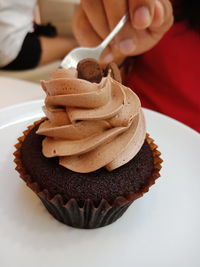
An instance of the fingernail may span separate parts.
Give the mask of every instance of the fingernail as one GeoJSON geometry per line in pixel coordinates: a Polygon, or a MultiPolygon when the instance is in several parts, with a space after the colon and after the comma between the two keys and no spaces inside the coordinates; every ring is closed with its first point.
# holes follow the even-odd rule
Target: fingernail
{"type": "Polygon", "coordinates": [[[133,40],[131,39],[123,39],[125,40],[121,40],[119,44],[119,48],[121,52],[121,53],[126,55],[131,53],[135,50],[136,46],[133,40]]]}
{"type": "Polygon", "coordinates": [[[103,63],[107,64],[108,63],[112,62],[114,59],[113,54],[111,53],[109,53],[105,55],[102,59],[103,63]]]}
{"type": "Polygon", "coordinates": [[[151,17],[148,7],[144,6],[137,8],[136,10],[133,17],[133,23],[136,28],[143,29],[148,27],[151,23],[151,17]]]}

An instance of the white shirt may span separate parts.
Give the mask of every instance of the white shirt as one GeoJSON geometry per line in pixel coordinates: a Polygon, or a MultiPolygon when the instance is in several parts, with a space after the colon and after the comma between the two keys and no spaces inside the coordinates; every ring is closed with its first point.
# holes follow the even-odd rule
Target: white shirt
{"type": "Polygon", "coordinates": [[[14,60],[17,56],[22,46],[24,39],[28,32],[33,32],[33,12],[36,4],[36,0],[0,0],[0,67],[5,66],[14,60]]]}

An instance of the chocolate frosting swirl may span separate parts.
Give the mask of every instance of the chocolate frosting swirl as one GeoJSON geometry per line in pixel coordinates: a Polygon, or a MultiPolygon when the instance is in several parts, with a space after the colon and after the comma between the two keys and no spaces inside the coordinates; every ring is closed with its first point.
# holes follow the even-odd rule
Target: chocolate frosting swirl
{"type": "Polygon", "coordinates": [[[52,157],[59,156],[59,164],[67,168],[76,172],[85,173],[94,171],[102,167],[106,168],[110,171],[119,167],[131,160],[137,153],[143,144],[146,133],[144,117],[141,108],[140,100],[134,92],[111,78],[111,76],[104,77],[99,84],[90,82],[77,78],[77,70],[72,68],[67,70],[58,70],[53,73],[50,81],[41,81],[42,86],[47,95],[46,97],[44,111],[48,119],[40,125],[37,134],[46,136],[43,142],[43,154],[47,157],[52,157]]]}

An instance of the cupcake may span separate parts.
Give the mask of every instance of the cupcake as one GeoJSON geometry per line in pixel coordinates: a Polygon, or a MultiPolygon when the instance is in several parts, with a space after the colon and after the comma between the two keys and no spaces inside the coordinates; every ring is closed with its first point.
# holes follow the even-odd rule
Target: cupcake
{"type": "Polygon", "coordinates": [[[119,71],[115,64],[111,64],[104,71],[95,60],[87,59],[80,62],[77,67],[66,70],[56,70],[51,76],[50,81],[42,81],[41,85],[46,94],[45,105],[43,109],[46,116],[27,128],[16,146],[15,157],[16,169],[27,185],[35,192],[49,212],[58,220],[63,223],[78,228],[96,228],[108,225],[120,218],[130,205],[138,198],[144,194],[160,175],[161,163],[160,153],[153,141],[146,132],[145,121],[139,98],[132,90],[122,85],[119,71]]]}

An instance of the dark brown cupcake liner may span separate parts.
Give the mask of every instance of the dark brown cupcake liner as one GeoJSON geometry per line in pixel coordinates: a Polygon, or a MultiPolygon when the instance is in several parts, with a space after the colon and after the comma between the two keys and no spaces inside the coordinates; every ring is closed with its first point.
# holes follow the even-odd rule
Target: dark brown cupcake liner
{"type": "Polygon", "coordinates": [[[65,203],[61,195],[58,194],[51,198],[47,189],[40,189],[40,186],[32,178],[27,172],[22,163],[21,158],[21,147],[26,137],[31,130],[38,124],[42,122],[45,118],[35,122],[33,125],[29,126],[22,137],[18,138],[19,142],[15,145],[16,149],[14,153],[14,161],[16,164],[16,169],[19,173],[20,177],[25,181],[27,186],[29,187],[35,192],[49,212],[51,214],[59,221],[67,225],[79,228],[85,228],[89,229],[101,227],[108,225],[112,223],[122,216],[127,209],[137,198],[142,197],[144,193],[148,192],[150,187],[155,183],[156,179],[160,177],[160,172],[162,160],[160,157],[161,153],[157,150],[157,146],[152,138],[147,133],[146,139],[152,151],[154,160],[154,169],[152,175],[149,179],[148,184],[141,189],[137,193],[131,192],[126,196],[119,196],[111,203],[104,199],[102,199],[98,206],[95,206],[94,202],[89,199],[85,200],[83,206],[80,206],[76,200],[77,199],[71,198],[65,203]]]}

